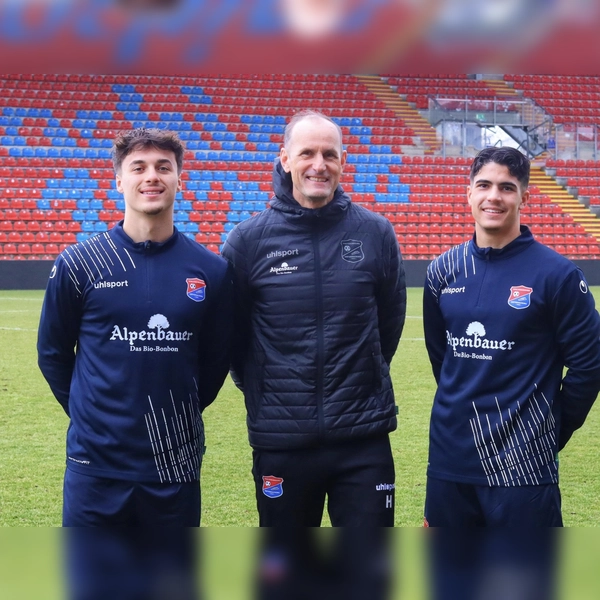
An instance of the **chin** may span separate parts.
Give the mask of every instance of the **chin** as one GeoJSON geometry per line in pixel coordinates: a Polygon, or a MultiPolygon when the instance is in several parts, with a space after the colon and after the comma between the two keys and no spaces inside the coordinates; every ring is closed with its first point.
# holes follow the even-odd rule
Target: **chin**
{"type": "Polygon", "coordinates": [[[158,215],[164,212],[165,208],[166,207],[154,207],[143,210],[144,214],[149,216],[158,215]]]}

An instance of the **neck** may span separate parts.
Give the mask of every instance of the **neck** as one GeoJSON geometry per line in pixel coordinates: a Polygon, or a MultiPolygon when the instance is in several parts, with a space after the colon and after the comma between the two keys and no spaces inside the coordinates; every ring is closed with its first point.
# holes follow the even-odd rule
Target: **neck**
{"type": "Polygon", "coordinates": [[[173,220],[171,215],[167,218],[160,218],[160,215],[150,216],[144,215],[145,219],[134,216],[129,216],[126,210],[123,225],[123,230],[135,243],[139,243],[149,241],[161,243],[170,238],[173,233],[173,220]]]}
{"type": "Polygon", "coordinates": [[[497,232],[484,230],[476,226],[475,231],[475,238],[478,248],[486,248],[490,247],[494,249],[502,249],[520,236],[521,234],[520,227],[515,231],[501,235],[497,232]]]}

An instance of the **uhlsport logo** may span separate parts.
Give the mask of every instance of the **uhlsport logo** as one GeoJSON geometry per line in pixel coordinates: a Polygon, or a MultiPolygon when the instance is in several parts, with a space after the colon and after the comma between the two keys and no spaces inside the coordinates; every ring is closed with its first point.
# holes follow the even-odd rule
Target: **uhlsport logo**
{"type": "Polygon", "coordinates": [[[514,348],[515,342],[504,340],[494,340],[486,339],[487,332],[483,324],[476,320],[468,325],[466,332],[466,336],[458,337],[454,336],[451,332],[446,331],[448,345],[452,347],[455,358],[466,358],[482,360],[492,360],[492,355],[480,352],[484,350],[491,350],[510,351],[514,348]],[[479,352],[467,352],[461,349],[471,348],[479,351],[479,352]]]}
{"type": "Polygon", "coordinates": [[[341,241],[342,251],[342,259],[348,262],[352,263],[356,263],[361,261],[365,258],[362,246],[363,242],[359,240],[346,239],[341,241]]]}
{"type": "Polygon", "coordinates": [[[289,256],[299,256],[299,248],[283,250],[277,250],[267,253],[266,258],[285,258],[289,256]]]}
{"type": "Polygon", "coordinates": [[[128,280],[124,280],[120,281],[101,281],[93,284],[95,289],[111,289],[123,287],[128,287],[128,280]]]}
{"type": "Polygon", "coordinates": [[[198,278],[186,278],[187,288],[187,296],[191,299],[196,302],[200,302],[204,300],[206,296],[206,285],[205,281],[198,278]]]}
{"type": "Polygon", "coordinates": [[[531,296],[533,289],[529,287],[522,285],[517,286],[512,286],[510,290],[510,295],[508,301],[509,306],[518,310],[520,310],[530,307],[530,302],[531,296]]]}
{"type": "Polygon", "coordinates": [[[270,498],[275,498],[279,497],[283,495],[283,478],[272,476],[263,476],[263,485],[262,490],[264,495],[270,498]]]}

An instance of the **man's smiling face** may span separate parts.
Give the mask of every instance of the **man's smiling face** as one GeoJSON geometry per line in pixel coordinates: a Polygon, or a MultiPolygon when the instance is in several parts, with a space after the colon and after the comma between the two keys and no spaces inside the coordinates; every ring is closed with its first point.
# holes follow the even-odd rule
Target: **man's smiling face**
{"type": "Polygon", "coordinates": [[[319,208],[331,201],[338,186],[346,160],[346,151],[342,150],[341,136],[335,125],[325,119],[318,117],[307,117],[296,124],[292,130],[289,142],[281,151],[281,162],[285,171],[291,173],[293,185],[293,195],[300,205],[307,208],[319,208]]]}
{"type": "Polygon", "coordinates": [[[502,248],[520,235],[520,209],[526,202],[529,197],[529,191],[523,188],[518,179],[511,175],[507,167],[496,163],[491,162],[484,165],[473,178],[467,190],[468,201],[476,224],[476,234],[477,244],[481,247],[487,247],[502,248]]]}
{"type": "Polygon", "coordinates": [[[116,177],[117,190],[123,194],[127,209],[147,215],[156,215],[172,208],[178,191],[182,189],[181,179],[177,171],[177,166],[175,156],[173,152],[150,147],[142,150],[135,151],[126,156],[116,177]]]}

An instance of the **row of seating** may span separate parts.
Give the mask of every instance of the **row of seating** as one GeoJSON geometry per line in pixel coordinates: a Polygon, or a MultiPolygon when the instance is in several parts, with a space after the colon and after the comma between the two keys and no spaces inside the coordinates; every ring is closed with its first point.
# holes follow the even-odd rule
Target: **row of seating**
{"type": "MultiPolygon", "coordinates": [[[[179,227],[190,237],[200,234],[224,234],[240,220],[263,208],[270,193],[272,161],[280,146],[283,127],[293,103],[278,107],[270,91],[285,88],[299,92],[278,94],[282,103],[292,99],[321,101],[323,95],[309,91],[343,84],[335,106],[350,152],[344,184],[365,205],[386,215],[398,228],[411,226],[418,215],[418,225],[446,225],[457,230],[473,226],[463,194],[470,160],[460,158],[444,159],[430,155],[405,155],[404,147],[415,141],[413,132],[352,75],[330,80],[315,76],[294,77],[289,85],[276,86],[273,78],[235,76],[195,77],[172,76],[156,81],[135,76],[132,80],[99,80],[97,84],[111,87],[92,90],[96,94],[113,94],[114,109],[99,110],[95,107],[73,109],[87,97],[79,85],[95,83],[93,79],[7,77],[5,88],[24,91],[20,99],[3,95],[4,107],[0,109],[6,143],[23,136],[27,144],[9,146],[0,168],[26,167],[35,160],[61,161],[60,174],[43,178],[44,184],[36,187],[34,177],[14,178],[6,189],[16,192],[6,200],[26,195],[28,190],[43,191],[29,220],[10,218],[3,222],[29,225],[63,221],[33,218],[35,209],[58,216],[70,210],[69,227],[79,225],[78,240],[110,226],[122,215],[122,200],[115,189],[109,150],[113,123],[137,126],[150,116],[141,105],[160,106],[156,125],[177,128],[189,146],[185,157],[193,166],[185,174],[185,190],[178,196],[175,217],[179,227]],[[25,106],[26,93],[51,90],[53,82],[64,84],[57,98],[40,98],[42,106],[25,106]],[[44,146],[27,145],[34,127],[41,127],[42,138],[49,140],[53,156],[36,156],[44,146]],[[271,106],[238,104],[240,99],[256,95],[231,93],[231,87],[263,91],[259,97],[271,106]],[[260,168],[249,170],[238,166],[250,155],[260,168]],[[228,202],[230,206],[211,210],[199,203],[228,202]],[[179,110],[179,105],[195,105],[203,110],[179,110]],[[223,231],[212,230],[214,222],[223,225],[223,231]],[[75,202],[70,209],[57,203],[75,202]],[[94,157],[86,155],[89,150],[97,151],[94,157]],[[62,91],[65,105],[59,108],[62,91]],[[451,198],[449,211],[443,204],[451,198]],[[101,147],[90,147],[92,141],[101,147]]],[[[464,86],[483,90],[487,86],[479,82],[464,86]]],[[[540,200],[539,216],[541,224],[544,204],[540,200]]],[[[418,85],[420,92],[428,86],[418,85]]]]}

